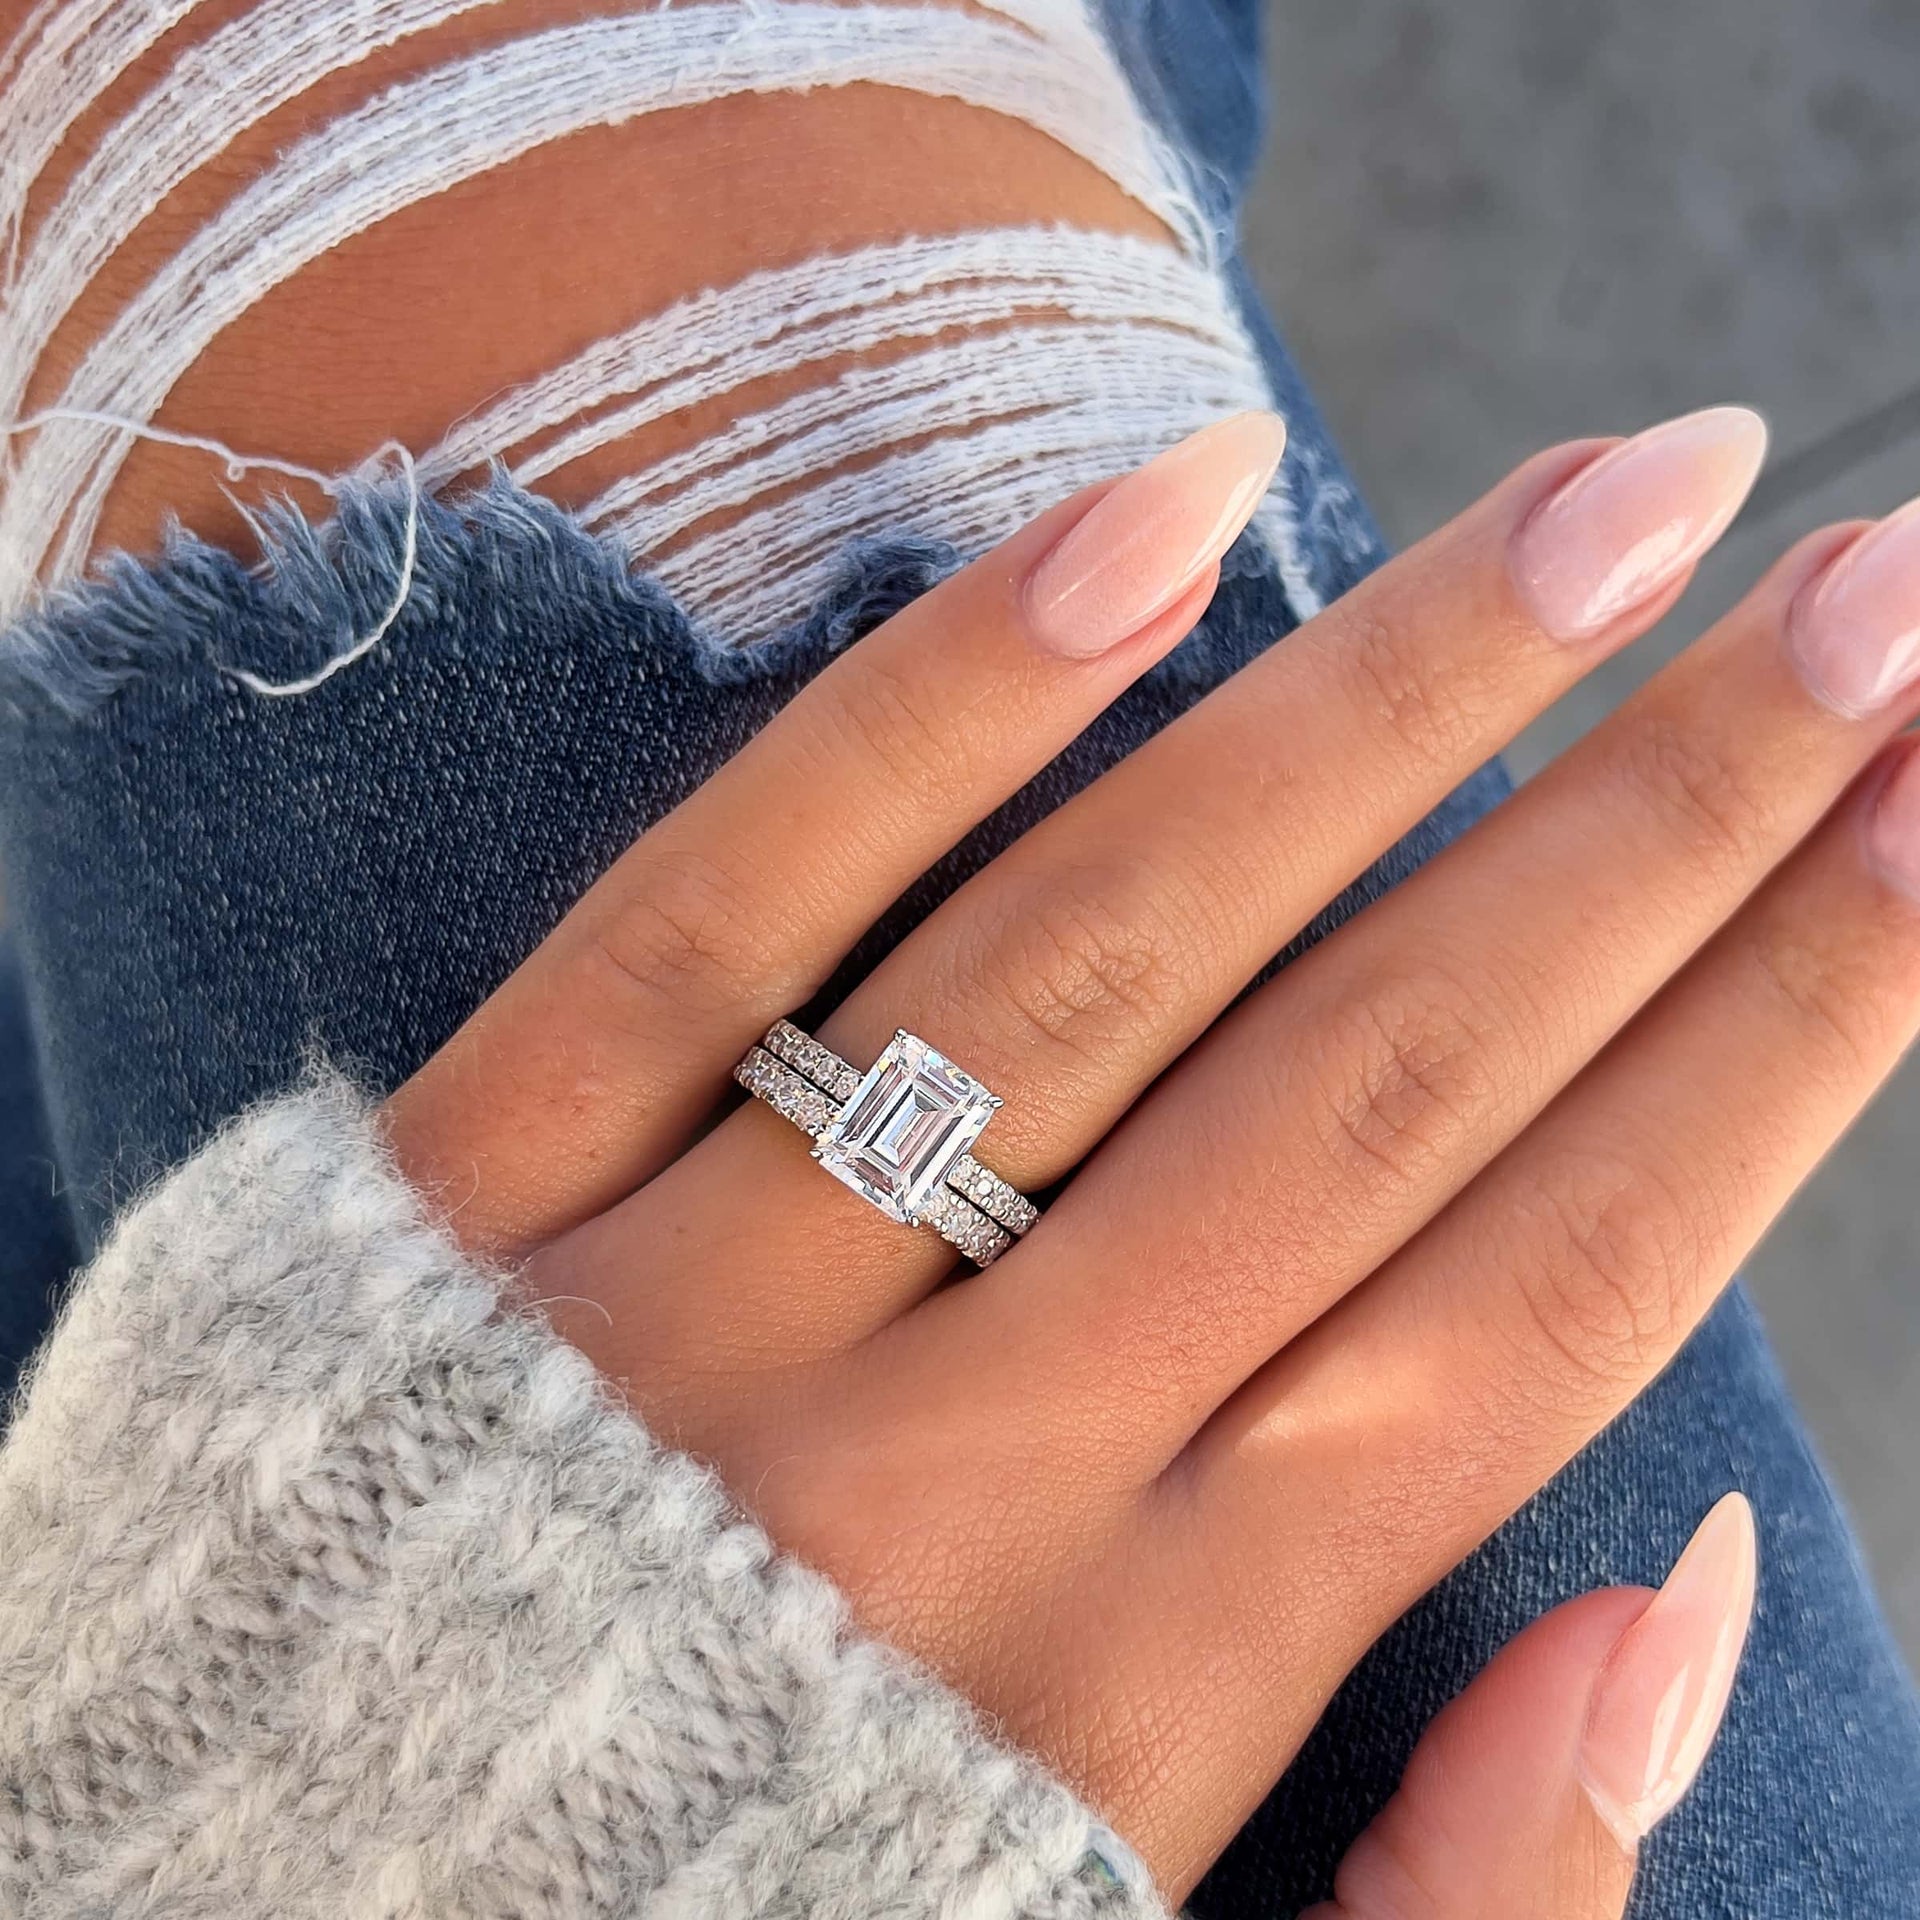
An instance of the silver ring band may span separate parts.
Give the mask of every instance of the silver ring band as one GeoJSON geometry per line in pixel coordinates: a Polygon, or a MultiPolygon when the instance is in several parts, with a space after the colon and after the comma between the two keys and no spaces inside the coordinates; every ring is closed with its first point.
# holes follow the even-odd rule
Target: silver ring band
{"type": "Polygon", "coordinates": [[[788,1021],[778,1021],[734,1070],[735,1081],[814,1138],[813,1158],[891,1218],[936,1230],[978,1267],[990,1265],[1040,1217],[1033,1203],[975,1159],[969,1149],[1001,1101],[928,1044],[901,1030],[866,1075],[788,1021]]]}
{"type": "MultiPolygon", "coordinates": [[[[842,1104],[851,1099],[865,1077],[847,1061],[785,1019],[775,1022],[759,1045],[842,1104]]],[[[945,1184],[1016,1236],[1022,1235],[1039,1219],[1039,1208],[998,1175],[980,1164],[969,1151],[962,1151],[946,1174],[945,1184]]]]}

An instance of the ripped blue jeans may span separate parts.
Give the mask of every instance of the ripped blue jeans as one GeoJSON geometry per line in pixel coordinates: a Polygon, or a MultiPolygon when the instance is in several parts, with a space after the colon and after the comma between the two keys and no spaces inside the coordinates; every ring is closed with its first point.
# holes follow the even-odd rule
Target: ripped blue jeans
{"type": "MultiPolygon", "coordinates": [[[[402,506],[390,492],[355,493],[324,530],[288,522],[268,571],[184,541],[153,567],[124,566],[17,626],[0,661],[0,857],[8,924],[0,981],[0,1336],[11,1363],[32,1346],[63,1276],[93,1245],[118,1200],[245,1104],[290,1082],[315,1047],[387,1088],[413,1072],[630,840],[726,759],[822,662],[941,575],[957,555],[929,541],[875,539],[847,549],[834,582],[780,639],[743,654],[712,646],[665,591],[537,498],[499,483],[471,501],[424,505],[412,590],[379,648],[301,698],[262,700],[234,676],[292,681],[381,617],[392,588],[402,506]]],[[[1760,1611],[1726,1728],[1695,1794],[1649,1844],[1632,1911],[1644,1920],[1909,1920],[1920,1911],[1920,1713],[1875,1609],[1857,1552],[1794,1415],[1751,1307],[1736,1290],[1641,1401],[1375,1648],[1339,1694],[1303,1753],[1191,1901],[1199,1920],[1268,1920],[1326,1895],[1334,1863],[1391,1789],[1422,1725],[1510,1635],[1562,1598],[1607,1582],[1658,1580],[1715,1497],[1737,1485],[1754,1500],[1764,1541],[1760,1611]]],[[[959,880],[1293,624],[1288,594],[1254,541],[1232,555],[1219,598],[1198,633],[901,900],[822,996],[829,1003],[959,880]]],[[[1260,129],[1254,8],[1243,0],[1113,6],[1112,29],[1146,104],[1233,210],[1260,129]]],[[[1240,276],[1235,283],[1293,437],[1287,461],[1315,595],[1332,599],[1383,556],[1291,365],[1240,276]]],[[[1505,780],[1490,768],[1457,793],[1308,932],[1316,938],[1500,800],[1505,780]]]]}

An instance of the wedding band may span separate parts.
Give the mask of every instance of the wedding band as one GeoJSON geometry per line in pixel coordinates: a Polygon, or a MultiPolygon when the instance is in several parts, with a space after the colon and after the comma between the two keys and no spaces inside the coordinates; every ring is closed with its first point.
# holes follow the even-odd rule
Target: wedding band
{"type": "Polygon", "coordinates": [[[1040,1217],[1033,1203],[973,1157],[971,1147],[1002,1102],[977,1080],[920,1038],[901,1030],[865,1074],[788,1021],[778,1021],[733,1071],[736,1081],[813,1138],[812,1156],[830,1173],[897,1222],[933,1228],[979,1267],[990,1264],[1040,1217]]]}

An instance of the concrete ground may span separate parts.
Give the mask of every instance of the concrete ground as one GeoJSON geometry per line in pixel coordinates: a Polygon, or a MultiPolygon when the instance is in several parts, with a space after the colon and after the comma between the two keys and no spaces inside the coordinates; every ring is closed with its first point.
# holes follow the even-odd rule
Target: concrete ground
{"type": "MultiPolygon", "coordinates": [[[[1424,533],[1526,453],[1558,437],[1627,430],[1699,404],[1739,399],[1771,418],[1774,452],[1754,500],[1675,617],[1529,731],[1512,757],[1524,777],[1580,734],[1717,612],[1792,538],[1834,517],[1884,513],[1920,488],[1920,8],[1888,0],[1269,0],[1275,130],[1247,230],[1252,262],[1364,486],[1396,542],[1424,533]]],[[[1749,1270],[1819,1442],[1859,1522],[1899,1634],[1920,1663],[1920,1066],[1912,1062],[1775,1231],[1749,1270]]]]}

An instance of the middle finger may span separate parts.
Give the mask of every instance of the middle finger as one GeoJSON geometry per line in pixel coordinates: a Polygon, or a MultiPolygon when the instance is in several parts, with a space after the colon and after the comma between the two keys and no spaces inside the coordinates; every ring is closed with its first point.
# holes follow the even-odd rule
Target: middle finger
{"type": "MultiPolygon", "coordinates": [[[[903,943],[828,1021],[820,1037],[863,1069],[898,1025],[919,1033],[1007,1098],[979,1156],[1023,1187],[1058,1179],[1314,912],[1570,683],[1665,610],[1700,552],[1726,525],[1756,470],[1764,436],[1754,416],[1729,408],[1667,425],[1609,452],[1592,442],[1548,454],[1241,673],[1010,849],[903,943]]],[[[627,1203],[567,1243],[568,1286],[602,1266],[630,1272],[634,1247],[672,1243],[679,1254],[671,1288],[625,1296],[633,1346],[650,1370],[685,1375],[690,1351],[729,1367],[776,1354],[786,1361],[852,1344],[923,1295],[951,1262],[939,1240],[896,1225],[819,1174],[784,1121],[756,1106],[743,1109],[627,1203]]]]}
{"type": "Polygon", "coordinates": [[[1891,662],[1908,646],[1920,577],[1920,519],[1903,515],[1870,532],[1835,527],[1800,543],[1738,608],[1560,762],[1377,907],[1234,1013],[1077,1179],[1047,1223],[1074,1252],[1052,1285],[1019,1301],[1024,1254],[969,1289],[980,1341],[999,1349],[1018,1314],[1021,1352],[1042,1368],[1072,1350],[1095,1312],[1105,1330],[1102,1391],[1158,1406],[1148,1447],[1169,1460],[1222,1400],[1302,1328],[1398,1249],[1537,1114],[1730,916],[1913,712],[1914,694],[1863,673],[1880,707],[1854,718],[1836,672],[1877,649],[1891,662]],[[1150,1179],[1155,1193],[1180,1195],[1206,1232],[1170,1233],[1135,1200],[1150,1179]]]}

